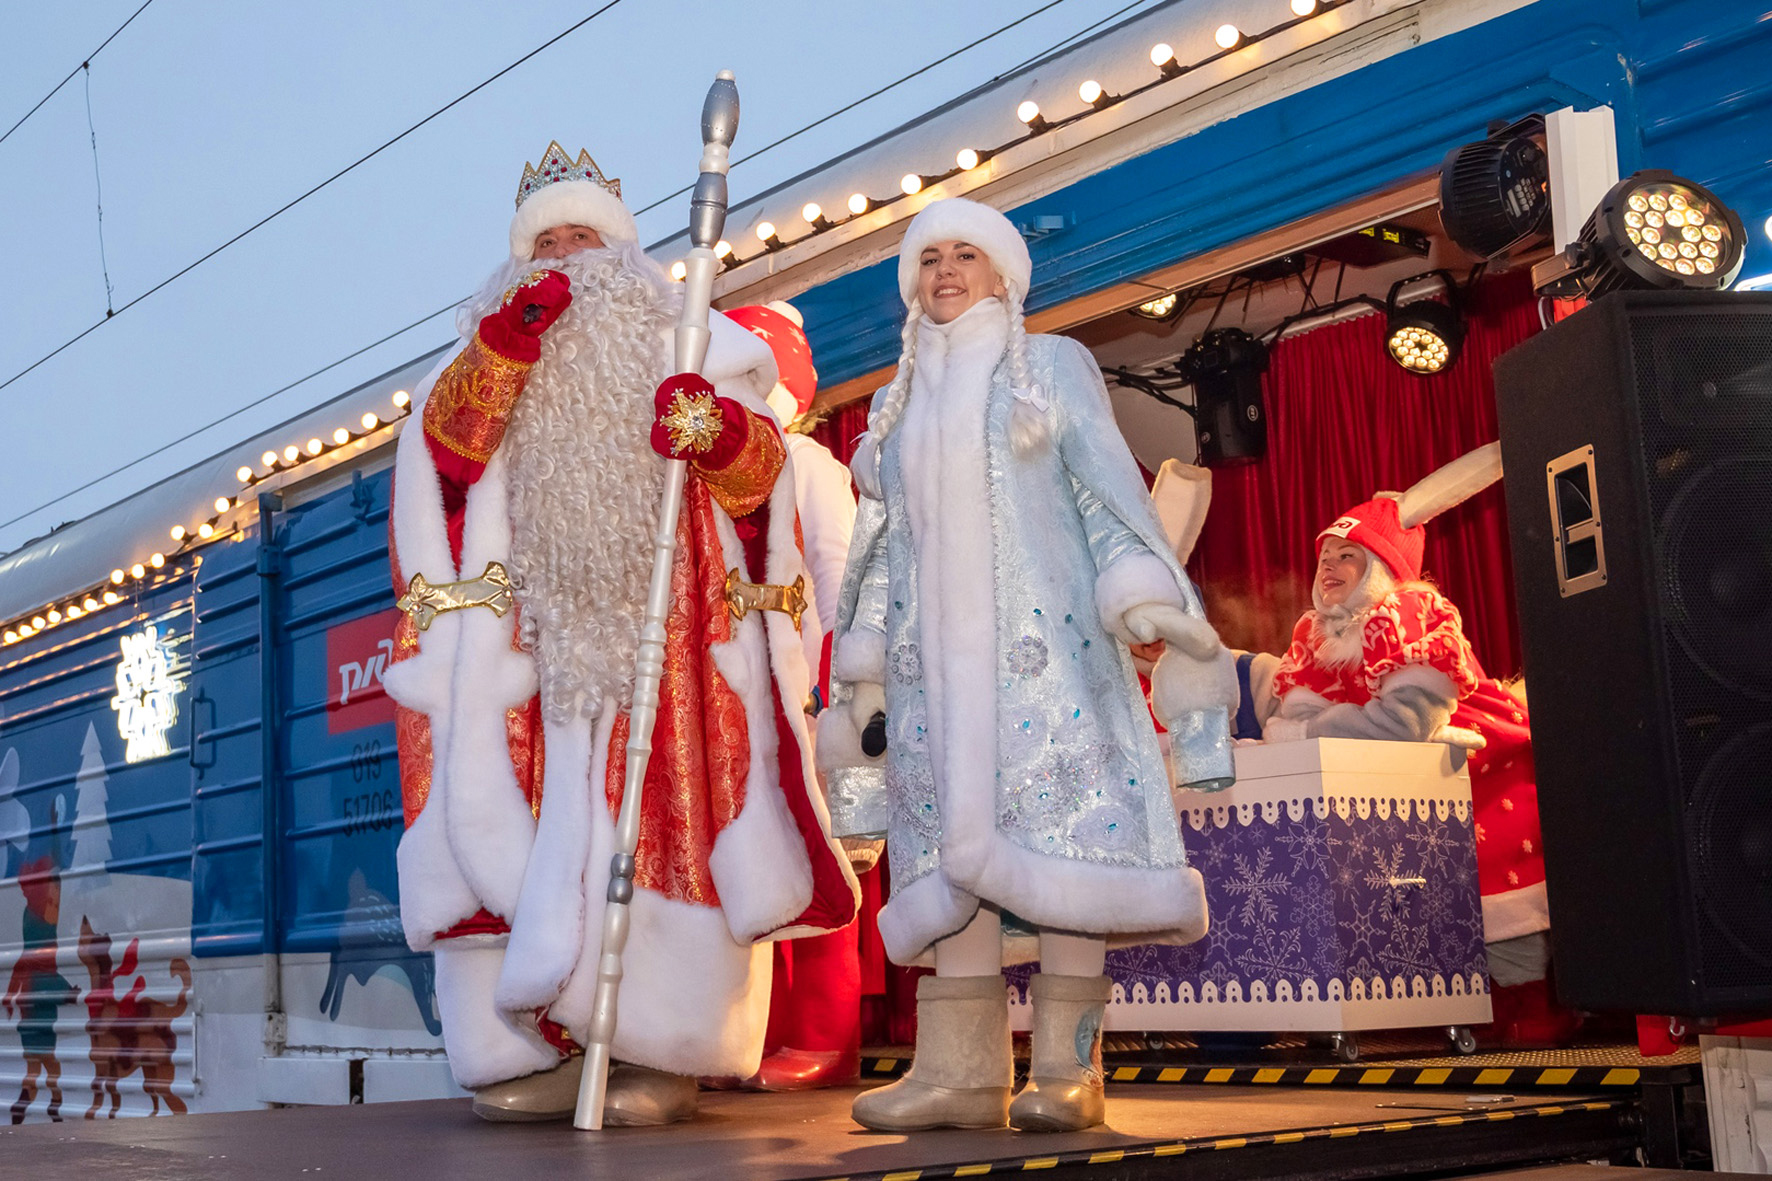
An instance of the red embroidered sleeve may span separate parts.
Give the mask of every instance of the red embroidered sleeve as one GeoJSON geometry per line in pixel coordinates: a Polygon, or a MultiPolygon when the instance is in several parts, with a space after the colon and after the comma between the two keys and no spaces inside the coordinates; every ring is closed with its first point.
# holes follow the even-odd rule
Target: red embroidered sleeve
{"type": "Polygon", "coordinates": [[[1316,692],[1321,691],[1305,682],[1311,679],[1309,674],[1314,665],[1312,658],[1312,613],[1307,612],[1296,624],[1291,642],[1274,677],[1272,691],[1275,697],[1279,698],[1296,688],[1304,687],[1316,692]]]}
{"type": "Polygon", "coordinates": [[[705,481],[714,499],[729,516],[736,518],[750,514],[766,502],[785,464],[785,447],[773,423],[746,409],[746,435],[730,460],[717,467],[711,467],[698,460],[691,460],[693,470],[705,481]]]}
{"type": "Polygon", "coordinates": [[[1431,588],[1400,590],[1374,611],[1364,631],[1364,678],[1368,691],[1377,694],[1380,684],[1389,676],[1408,665],[1425,665],[1448,676],[1461,700],[1476,690],[1480,678],[1477,662],[1462,629],[1462,622],[1456,607],[1431,588]]]}

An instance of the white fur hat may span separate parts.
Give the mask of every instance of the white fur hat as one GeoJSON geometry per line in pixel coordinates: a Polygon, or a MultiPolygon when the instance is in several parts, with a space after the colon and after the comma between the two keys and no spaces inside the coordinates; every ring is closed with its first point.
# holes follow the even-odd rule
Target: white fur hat
{"type": "Polygon", "coordinates": [[[584,225],[596,230],[608,246],[635,244],[638,238],[636,222],[620,197],[620,181],[606,178],[585,150],[574,160],[556,142],[551,142],[539,165],[526,165],[518,191],[517,210],[510,227],[510,244],[512,257],[525,260],[533,257],[535,238],[546,229],[563,225],[584,225]]]}
{"type": "Polygon", "coordinates": [[[912,219],[900,249],[898,274],[901,296],[908,308],[917,293],[920,255],[927,247],[945,241],[964,241],[984,251],[1001,278],[1026,293],[1031,277],[1031,258],[1025,241],[1012,223],[1000,212],[984,204],[964,198],[946,198],[933,201],[912,219]]]}

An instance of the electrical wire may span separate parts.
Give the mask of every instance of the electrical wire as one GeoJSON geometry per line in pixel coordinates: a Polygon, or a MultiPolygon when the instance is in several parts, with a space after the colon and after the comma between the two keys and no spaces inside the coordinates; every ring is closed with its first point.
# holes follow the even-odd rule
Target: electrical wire
{"type": "MultiPolygon", "coordinates": [[[[730,166],[735,168],[768,152],[917,77],[1061,4],[1065,0],[1049,0],[1049,2],[998,28],[897,79],[750,153],[731,162],[730,166]]],[[[694,186],[690,183],[633,212],[637,217],[677,197],[690,192],[694,186]]]]}
{"type": "Polygon", "coordinates": [[[154,0],[146,0],[135,11],[77,66],[70,70],[68,74],[0,137],[1,144],[30,118],[83,69],[89,67],[91,61],[142,13],[154,0]]]}
{"type": "Polygon", "coordinates": [[[14,517],[0,523],[0,530],[9,527],[137,466],[291,390],[412,330],[459,306],[461,300],[456,300],[368,344],[221,416],[177,438],[14,517]]]}
{"type": "Polygon", "coordinates": [[[233,236],[160,282],[125,303],[26,367],[0,383],[0,389],[6,388],[95,331],[104,324],[145,300],[307,199],[393,146],[478,92],[619,4],[623,0],[608,0],[603,5],[565,30],[519,58],[358,159],[233,236]]]}

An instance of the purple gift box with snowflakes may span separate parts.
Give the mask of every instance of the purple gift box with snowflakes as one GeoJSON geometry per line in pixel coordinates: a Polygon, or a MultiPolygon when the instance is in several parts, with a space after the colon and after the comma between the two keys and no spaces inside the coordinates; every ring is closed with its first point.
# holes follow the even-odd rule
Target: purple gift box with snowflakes
{"type": "MultiPolygon", "coordinates": [[[[1220,793],[1176,792],[1189,863],[1203,875],[1211,922],[1207,936],[1191,946],[1138,945],[1110,951],[1107,968],[1115,983],[1105,1027],[1120,1030],[1307,1031],[1335,1032],[1418,1026],[1466,1026],[1491,1020],[1469,783],[1461,754],[1441,744],[1316,739],[1236,748],[1237,783],[1220,793]]],[[[1027,1023],[1026,968],[1011,971],[1010,1008],[1019,1028],[1027,1023]]]]}

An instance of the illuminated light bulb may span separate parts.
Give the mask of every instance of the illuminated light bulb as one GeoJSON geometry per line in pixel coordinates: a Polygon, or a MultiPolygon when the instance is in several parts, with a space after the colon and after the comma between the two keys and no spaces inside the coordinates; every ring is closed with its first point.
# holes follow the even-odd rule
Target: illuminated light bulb
{"type": "Polygon", "coordinates": [[[860,215],[866,213],[871,205],[871,201],[863,193],[852,193],[847,202],[847,207],[852,215],[860,215]]]}
{"type": "Polygon", "coordinates": [[[1231,50],[1237,47],[1243,40],[1243,34],[1235,25],[1226,23],[1216,30],[1214,37],[1216,44],[1223,50],[1231,50]]]}
{"type": "Polygon", "coordinates": [[[232,503],[228,497],[218,497],[213,503],[213,507],[218,514],[226,512],[231,507],[232,503]]]}
{"type": "Polygon", "coordinates": [[[169,530],[169,534],[172,540],[177,541],[181,541],[187,536],[187,532],[182,525],[175,525],[169,530]]]}
{"type": "Polygon", "coordinates": [[[776,228],[772,222],[764,221],[757,225],[755,232],[758,240],[766,244],[777,235],[776,228]]]}
{"type": "Polygon", "coordinates": [[[47,621],[40,615],[32,617],[31,624],[34,631],[43,629],[47,625],[47,621]]]}
{"type": "Polygon", "coordinates": [[[410,394],[404,390],[398,390],[392,396],[392,402],[397,408],[404,409],[410,405],[411,400],[410,394]]]}
{"type": "Polygon", "coordinates": [[[125,572],[121,569],[114,569],[110,576],[110,580],[113,584],[120,585],[125,581],[125,572]]]}
{"type": "Polygon", "coordinates": [[[374,431],[380,424],[379,416],[372,412],[364,413],[360,421],[362,428],[366,431],[374,431]]]}
{"type": "Polygon", "coordinates": [[[963,171],[968,171],[978,166],[981,161],[979,152],[971,148],[963,148],[956,155],[956,165],[963,171]]]}
{"type": "Polygon", "coordinates": [[[4,632],[3,641],[6,644],[12,644],[17,642],[19,638],[18,632],[10,629],[4,632]]]}
{"type": "Polygon", "coordinates": [[[209,522],[204,522],[199,526],[198,533],[199,538],[207,540],[214,535],[215,531],[213,524],[209,522]]]}
{"type": "Polygon", "coordinates": [[[672,264],[670,271],[672,279],[676,281],[683,281],[686,277],[687,269],[686,264],[683,260],[678,260],[672,264]]]}
{"type": "Polygon", "coordinates": [[[1080,84],[1078,91],[1079,97],[1084,103],[1092,105],[1103,95],[1103,89],[1097,81],[1090,79],[1080,84]]]}
{"type": "Polygon", "coordinates": [[[716,243],[714,250],[716,257],[723,260],[731,256],[733,249],[729,241],[722,239],[716,243]]]}
{"type": "Polygon", "coordinates": [[[1150,60],[1162,73],[1165,78],[1175,77],[1183,73],[1184,69],[1176,59],[1172,47],[1166,43],[1160,43],[1153,46],[1150,52],[1150,60]]]}
{"type": "Polygon", "coordinates": [[[261,462],[264,467],[268,468],[274,468],[278,460],[278,454],[273,450],[268,450],[261,455],[261,462]]]}
{"type": "Polygon", "coordinates": [[[77,604],[70,604],[67,609],[66,618],[70,621],[79,619],[84,613],[83,609],[77,604]]]}
{"type": "Polygon", "coordinates": [[[146,567],[141,563],[135,563],[130,569],[130,574],[134,579],[139,580],[145,577],[146,573],[146,567]]]}
{"type": "Polygon", "coordinates": [[[1772,216],[1768,216],[1763,228],[1768,238],[1772,240],[1772,216]]]}
{"type": "Polygon", "coordinates": [[[116,591],[106,590],[103,594],[103,602],[107,605],[114,605],[121,601],[121,597],[116,591]]]}
{"type": "Polygon", "coordinates": [[[155,569],[159,569],[164,567],[166,561],[165,556],[161,553],[157,552],[151,555],[148,564],[155,569]]]}
{"type": "Polygon", "coordinates": [[[901,178],[900,185],[901,191],[908,196],[920,192],[923,186],[923,180],[920,175],[913,173],[907,173],[901,178]]]}
{"type": "Polygon", "coordinates": [[[1038,104],[1032,100],[1025,100],[1017,107],[1016,116],[1022,123],[1031,125],[1035,120],[1041,117],[1038,104]]]}
{"type": "Polygon", "coordinates": [[[283,458],[286,463],[293,463],[300,457],[300,449],[294,445],[290,445],[284,449],[283,458]]]}
{"type": "Polygon", "coordinates": [[[309,439],[305,446],[305,450],[309,456],[317,456],[321,454],[324,448],[322,441],[317,437],[309,439]]]}
{"type": "Polygon", "coordinates": [[[1317,0],[1291,0],[1291,9],[1296,16],[1303,17],[1309,16],[1317,9],[1317,0]]]}
{"type": "Polygon", "coordinates": [[[254,473],[252,468],[248,466],[241,466],[236,473],[237,479],[242,483],[248,483],[252,480],[254,473]]]}
{"type": "Polygon", "coordinates": [[[801,210],[801,216],[807,223],[816,225],[823,217],[822,207],[817,202],[807,202],[801,210]]]}
{"type": "Polygon", "coordinates": [[[48,613],[48,622],[52,625],[58,624],[62,621],[63,617],[62,613],[55,608],[51,608],[48,613]]]}
{"type": "Polygon", "coordinates": [[[335,430],[332,437],[334,445],[342,445],[350,441],[350,432],[345,428],[342,427],[335,430]]]}
{"type": "Polygon", "coordinates": [[[82,606],[85,611],[91,612],[99,609],[100,605],[99,600],[89,595],[83,602],[82,606]]]}

